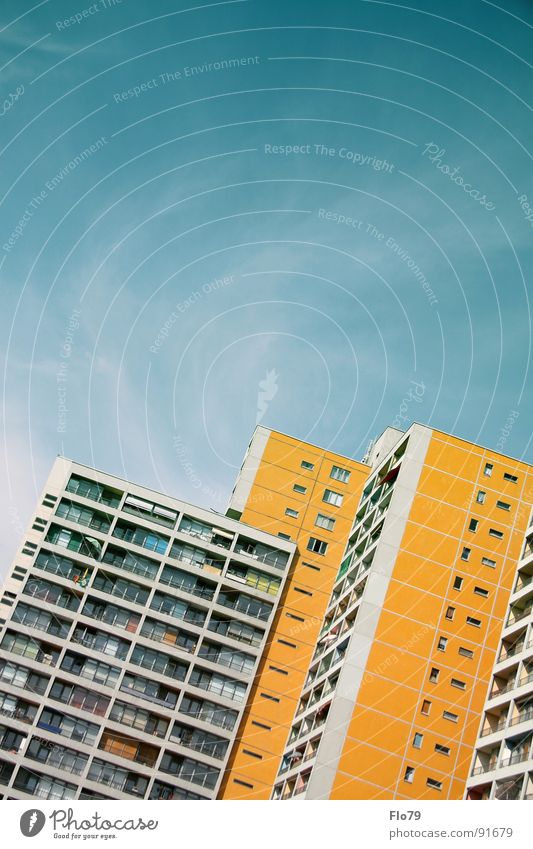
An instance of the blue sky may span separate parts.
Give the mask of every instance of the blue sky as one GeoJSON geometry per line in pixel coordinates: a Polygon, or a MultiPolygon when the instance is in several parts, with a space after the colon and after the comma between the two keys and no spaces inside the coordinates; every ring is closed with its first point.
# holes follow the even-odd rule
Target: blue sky
{"type": "Polygon", "coordinates": [[[129,0],[3,2],[1,10],[2,105],[0,112],[1,250],[4,435],[3,444],[5,529],[1,549],[6,570],[56,453],[218,509],[223,509],[256,421],[360,459],[370,439],[403,415],[495,448],[512,410],[513,422],[503,450],[531,462],[530,292],[533,236],[531,75],[532,6],[523,0],[404,4],[359,0],[332,3],[268,0],[202,3],[161,0],[154,7],[129,0]]]}

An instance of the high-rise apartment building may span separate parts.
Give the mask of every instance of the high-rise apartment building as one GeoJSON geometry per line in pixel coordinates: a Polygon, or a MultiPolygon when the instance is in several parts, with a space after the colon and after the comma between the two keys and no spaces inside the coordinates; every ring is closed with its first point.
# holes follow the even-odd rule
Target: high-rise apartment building
{"type": "MultiPolygon", "coordinates": [[[[521,501],[531,489],[529,466],[415,423],[404,435],[389,428],[372,450],[363,490],[354,507],[346,554],[336,560],[340,564],[322,626],[307,670],[272,796],[276,798],[347,799],[462,798],[485,695],[527,520],[521,501]]],[[[242,737],[252,736],[252,720],[272,727],[280,737],[287,733],[282,690],[265,720],[258,698],[246,710],[242,737]]],[[[252,785],[267,773],[256,771],[241,756],[232,758],[224,792],[236,771],[252,785]]],[[[246,485],[261,478],[269,458],[263,454],[254,473],[242,468],[246,485]]],[[[294,444],[294,456],[303,458],[308,446],[294,444]]],[[[256,754],[268,754],[265,731],[256,754]]],[[[287,491],[280,488],[278,522],[287,491]]],[[[243,513],[253,525],[257,522],[251,513],[243,513]]],[[[234,492],[241,492],[242,479],[234,492]]]]}
{"type": "Polygon", "coordinates": [[[296,542],[297,551],[272,628],[270,641],[266,647],[246,708],[220,796],[225,799],[269,799],[287,738],[317,639],[360,496],[368,474],[368,466],[332,452],[263,427],[258,427],[251,441],[230,502],[229,515],[239,517],[248,524],[296,542]]]}
{"type": "Polygon", "coordinates": [[[519,563],[498,649],[473,760],[471,773],[467,783],[467,798],[475,800],[494,799],[533,799],[533,543],[533,522],[527,531],[521,559],[519,563]]]}
{"type": "Polygon", "coordinates": [[[4,798],[297,799],[462,799],[468,783],[469,798],[530,797],[533,724],[533,526],[528,529],[533,491],[533,470],[527,464],[416,423],[404,433],[389,427],[361,463],[278,432],[258,426],[247,451],[226,517],[58,458],[0,598],[0,793],[4,798]],[[473,767],[470,763],[483,716],[473,767]]]}
{"type": "Polygon", "coordinates": [[[210,511],[195,507],[61,458],[54,466],[29,529],[4,586],[0,602],[0,788],[1,798],[90,799],[212,799],[216,796],[290,567],[295,544],[210,511]]]}

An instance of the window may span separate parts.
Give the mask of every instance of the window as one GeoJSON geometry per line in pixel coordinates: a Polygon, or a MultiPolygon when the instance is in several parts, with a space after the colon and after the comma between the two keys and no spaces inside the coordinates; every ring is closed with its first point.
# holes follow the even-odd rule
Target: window
{"type": "Polygon", "coordinates": [[[478,619],[471,616],[467,616],[466,620],[467,624],[471,625],[475,627],[480,627],[481,625],[481,620],[478,619]]]}
{"type": "Polygon", "coordinates": [[[463,547],[461,555],[461,559],[465,561],[468,561],[470,557],[471,551],[471,549],[467,547],[463,547]]]}
{"type": "Polygon", "coordinates": [[[301,565],[312,570],[317,571],[321,571],[319,566],[306,562],[302,561],[301,565]]]}
{"type": "Polygon", "coordinates": [[[253,789],[254,785],[248,782],[238,779],[233,779],[233,783],[236,784],[240,785],[249,789],[253,789]]]}
{"type": "Polygon", "coordinates": [[[490,477],[492,476],[493,468],[493,464],[489,463],[486,463],[484,469],[484,475],[490,477]]]}
{"type": "Polygon", "coordinates": [[[271,731],[272,727],[260,722],[252,719],[251,724],[264,730],[271,731]]]}
{"type": "Polygon", "coordinates": [[[296,518],[299,516],[299,512],[291,508],[286,508],[285,511],[285,515],[290,517],[292,518],[296,518]]]}
{"type": "Polygon", "coordinates": [[[469,525],[469,530],[476,533],[479,523],[480,522],[476,519],[471,519],[469,525]]]}
{"type": "Polygon", "coordinates": [[[350,476],[350,472],[343,468],[333,465],[330,475],[330,477],[343,483],[348,483],[350,476]]]}
{"type": "Polygon", "coordinates": [[[504,473],[503,477],[505,481],[516,483],[518,482],[518,477],[509,473],[504,473]]]}
{"type": "Polygon", "coordinates": [[[456,722],[458,721],[458,715],[449,711],[444,710],[446,711],[443,711],[443,718],[449,721],[456,722]]]}
{"type": "Polygon", "coordinates": [[[456,590],[461,590],[463,583],[463,578],[459,576],[456,576],[454,580],[453,587],[456,590]]]}
{"type": "Polygon", "coordinates": [[[442,782],[439,781],[431,778],[427,778],[426,785],[430,788],[440,791],[442,790],[442,782]]]}
{"type": "Polygon", "coordinates": [[[502,500],[497,500],[496,505],[497,508],[507,511],[511,511],[510,510],[511,505],[509,503],[501,501],[502,500]]]}
{"type": "Polygon", "coordinates": [[[341,494],[329,489],[325,489],[322,501],[331,504],[335,506],[341,506],[343,502],[343,497],[341,494]]]}
{"type": "Polygon", "coordinates": [[[407,765],[404,776],[404,781],[408,783],[413,783],[414,778],[415,768],[407,765]]]}
{"type": "Polygon", "coordinates": [[[477,494],[476,499],[477,503],[484,504],[486,496],[486,492],[479,490],[477,494]]]}
{"type": "Polygon", "coordinates": [[[461,646],[458,650],[458,654],[465,657],[469,658],[473,658],[475,653],[471,650],[461,646]]]}
{"type": "Polygon", "coordinates": [[[440,744],[436,743],[438,744],[435,744],[435,752],[448,756],[450,755],[450,747],[440,744]]]}
{"type": "Polygon", "coordinates": [[[438,668],[433,667],[431,670],[430,674],[429,679],[431,683],[437,683],[439,678],[440,671],[438,668]]]}
{"type": "Polygon", "coordinates": [[[307,550],[315,553],[320,555],[324,555],[327,550],[327,543],[314,537],[310,537],[307,546],[307,550]]]}
{"type": "Polygon", "coordinates": [[[294,591],[301,594],[311,597],[313,596],[313,593],[309,591],[302,588],[296,587],[294,587],[294,591]]]}
{"type": "Polygon", "coordinates": [[[453,620],[455,615],[455,608],[452,606],[448,606],[447,610],[446,611],[445,618],[449,620],[453,620]]]}
{"type": "Polygon", "coordinates": [[[269,669],[276,672],[276,673],[281,674],[285,676],[289,674],[287,670],[285,670],[273,665],[269,665],[269,669]]]}
{"type": "Polygon", "coordinates": [[[290,535],[282,532],[278,532],[277,536],[282,539],[289,541],[291,540],[291,539],[290,535]]]}
{"type": "Polygon", "coordinates": [[[490,527],[489,531],[489,535],[495,538],[499,539],[503,539],[504,535],[504,533],[496,529],[490,527]]]}
{"type": "Polygon", "coordinates": [[[251,757],[258,759],[263,759],[263,755],[253,752],[252,751],[247,749],[242,749],[243,753],[251,757]]]}
{"type": "Polygon", "coordinates": [[[431,701],[424,699],[422,703],[421,709],[421,713],[424,715],[428,715],[430,714],[431,706],[431,701]]]}
{"type": "Polygon", "coordinates": [[[421,749],[423,740],[423,734],[422,734],[418,732],[414,734],[413,744],[412,742],[413,747],[417,749],[421,749]]]}
{"type": "Polygon", "coordinates": [[[314,469],[314,464],[308,461],[303,460],[302,462],[301,460],[301,468],[305,469],[310,471],[314,469]]]}
{"type": "Polygon", "coordinates": [[[280,703],[281,700],[278,698],[263,692],[262,693],[261,691],[260,696],[265,699],[276,703],[280,703]]]}
{"type": "Polygon", "coordinates": [[[466,683],[458,679],[452,677],[451,682],[451,686],[452,686],[458,689],[465,690],[466,690],[466,683]]]}
{"type": "Polygon", "coordinates": [[[308,488],[304,486],[299,484],[294,484],[293,489],[296,492],[303,494],[305,494],[308,488]]]}
{"type": "Polygon", "coordinates": [[[496,568],[496,561],[490,558],[486,557],[482,557],[481,561],[483,565],[488,566],[492,568],[496,568]]]}
{"type": "Polygon", "coordinates": [[[300,622],[304,622],[306,620],[302,617],[298,616],[288,612],[286,614],[287,617],[295,620],[300,622]]]}
{"type": "Polygon", "coordinates": [[[446,651],[446,650],[448,639],[444,637],[440,637],[438,641],[438,643],[437,647],[439,651],[446,651]]]}
{"type": "Polygon", "coordinates": [[[318,513],[315,523],[315,525],[329,531],[333,531],[335,524],[335,520],[323,514],[318,513]]]}
{"type": "Polygon", "coordinates": [[[476,594],[485,598],[489,598],[489,591],[481,587],[477,586],[475,586],[474,590],[474,594],[476,594]]]}
{"type": "Polygon", "coordinates": [[[280,638],[278,641],[281,644],[291,648],[296,649],[297,647],[297,645],[280,638]]]}

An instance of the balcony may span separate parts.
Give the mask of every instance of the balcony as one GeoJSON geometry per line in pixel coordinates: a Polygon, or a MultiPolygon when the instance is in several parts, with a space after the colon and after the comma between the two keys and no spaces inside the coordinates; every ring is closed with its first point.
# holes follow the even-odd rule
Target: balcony
{"type": "Polygon", "coordinates": [[[526,761],[529,759],[529,746],[526,750],[522,750],[514,752],[509,756],[501,759],[500,766],[504,767],[512,765],[526,761]]]}
{"type": "Polygon", "coordinates": [[[485,724],[480,733],[480,737],[484,737],[497,732],[506,727],[507,715],[505,712],[502,716],[496,717],[490,714],[486,714],[485,719],[485,724]]]}
{"type": "Polygon", "coordinates": [[[104,732],[97,748],[117,757],[132,761],[151,768],[155,766],[160,750],[147,744],[139,742],[133,738],[128,738],[125,734],[118,737],[110,732],[104,732]]]}
{"type": "Polygon", "coordinates": [[[527,673],[518,679],[517,686],[519,686],[520,687],[530,683],[533,681],[533,671],[527,673]]]}
{"type": "Polygon", "coordinates": [[[214,596],[217,586],[197,579],[192,574],[175,569],[170,566],[165,566],[158,582],[177,590],[206,600],[212,600],[214,596]]]}
{"type": "Polygon", "coordinates": [[[272,612],[272,606],[253,598],[253,597],[228,591],[221,591],[216,601],[220,605],[252,617],[265,621],[269,618],[272,612]]]}
{"type": "Polygon", "coordinates": [[[530,616],[533,609],[533,604],[529,604],[523,608],[517,605],[512,605],[510,611],[508,618],[506,622],[506,627],[514,624],[530,616]]]}
{"type": "Polygon", "coordinates": [[[111,527],[112,517],[107,515],[82,506],[68,500],[62,500],[57,507],[55,515],[60,518],[106,534],[111,527]]]}
{"type": "Polygon", "coordinates": [[[179,524],[178,531],[216,546],[226,549],[230,548],[234,538],[234,534],[228,531],[214,527],[214,526],[200,521],[188,516],[184,516],[179,524]]]}
{"type": "Polygon", "coordinates": [[[116,568],[134,574],[138,575],[149,580],[155,580],[160,567],[160,563],[145,557],[116,547],[108,546],[102,558],[102,562],[111,565],[116,568]]]}
{"type": "Polygon", "coordinates": [[[88,780],[110,787],[120,792],[140,798],[144,798],[148,785],[148,779],[144,776],[116,766],[108,762],[94,758],[87,776],[88,780]]]}
{"type": "Polygon", "coordinates": [[[57,800],[68,799],[73,799],[76,793],[77,787],[72,784],[37,773],[31,772],[24,767],[20,767],[17,774],[13,785],[15,789],[37,798],[57,800]]]}
{"type": "Polygon", "coordinates": [[[509,724],[510,727],[514,726],[533,719],[533,705],[524,710],[520,711],[517,715],[513,716],[509,724]]]}
{"type": "Polygon", "coordinates": [[[172,559],[189,564],[196,568],[218,575],[222,573],[225,563],[225,559],[215,557],[207,551],[178,541],[172,545],[169,555],[172,559]]]}
{"type": "Polygon", "coordinates": [[[177,744],[216,759],[222,760],[225,756],[229,745],[229,741],[223,738],[213,734],[176,723],[171,731],[170,741],[177,744]]]}
{"type": "Polygon", "coordinates": [[[92,480],[75,475],[72,475],[66,487],[67,491],[78,496],[103,504],[112,508],[118,507],[122,496],[121,492],[103,486],[92,480]]]}

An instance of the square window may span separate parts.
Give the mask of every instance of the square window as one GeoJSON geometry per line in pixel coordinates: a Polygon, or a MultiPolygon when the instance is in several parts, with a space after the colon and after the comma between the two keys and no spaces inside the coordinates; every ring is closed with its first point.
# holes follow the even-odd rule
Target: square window
{"type": "Polygon", "coordinates": [[[294,484],[293,489],[294,491],[299,493],[301,494],[305,494],[308,488],[304,486],[299,484],[294,484]]]}
{"type": "Polygon", "coordinates": [[[339,493],[336,492],[329,489],[325,489],[322,501],[331,504],[335,506],[341,506],[343,502],[343,496],[339,493]]]}
{"type": "Polygon", "coordinates": [[[333,531],[335,524],[335,520],[323,514],[319,513],[317,516],[315,523],[316,526],[323,528],[329,531],[333,531]]]}
{"type": "Polygon", "coordinates": [[[449,620],[453,620],[455,615],[455,608],[452,606],[448,606],[447,610],[446,611],[445,618],[449,620]]]}
{"type": "Polygon", "coordinates": [[[503,477],[505,481],[516,483],[518,482],[518,477],[515,475],[508,473],[504,473],[503,477]]]}
{"type": "Polygon", "coordinates": [[[447,644],[448,640],[447,638],[441,636],[439,639],[437,647],[439,651],[446,651],[447,644]]]}
{"type": "Polygon", "coordinates": [[[423,740],[423,734],[418,732],[414,734],[413,744],[412,742],[413,747],[417,749],[421,749],[423,740]]]}
{"type": "Polygon", "coordinates": [[[404,776],[404,781],[408,783],[413,783],[414,778],[415,768],[407,765],[404,776]]]}
{"type": "Polygon", "coordinates": [[[440,671],[438,668],[434,667],[431,670],[430,674],[429,679],[431,683],[437,683],[439,678],[440,671]]]}
{"type": "Polygon", "coordinates": [[[308,461],[303,460],[302,462],[301,460],[301,468],[305,469],[306,470],[310,470],[310,471],[314,469],[314,464],[308,461]]]}
{"type": "Polygon", "coordinates": [[[341,482],[346,483],[349,481],[350,476],[350,472],[343,468],[333,465],[330,475],[330,477],[341,482]]]}
{"type": "Polygon", "coordinates": [[[505,511],[510,511],[511,506],[509,503],[499,500],[497,500],[496,505],[496,507],[505,511]]]}
{"type": "Polygon", "coordinates": [[[421,709],[421,713],[424,715],[428,715],[430,714],[431,706],[431,701],[426,699],[424,699],[422,703],[421,709]]]}
{"type": "Polygon", "coordinates": [[[486,503],[485,502],[486,496],[486,492],[479,490],[476,497],[476,502],[482,504],[486,503]]]}
{"type": "Polygon", "coordinates": [[[327,543],[314,537],[310,537],[307,544],[307,550],[311,551],[320,555],[324,555],[327,550],[327,543]]]}
{"type": "Polygon", "coordinates": [[[469,530],[476,533],[479,523],[480,522],[476,519],[471,519],[469,525],[469,530]]]}
{"type": "Polygon", "coordinates": [[[467,547],[463,547],[461,555],[461,559],[465,561],[468,561],[470,557],[471,553],[471,549],[467,547]]]}
{"type": "Polygon", "coordinates": [[[290,517],[293,518],[297,518],[299,514],[299,512],[291,508],[286,508],[285,511],[285,515],[290,517]]]}
{"type": "Polygon", "coordinates": [[[484,475],[490,477],[492,476],[493,468],[493,464],[489,463],[486,463],[485,466],[484,471],[484,475]]]}
{"type": "Polygon", "coordinates": [[[454,579],[453,588],[456,590],[461,590],[463,583],[463,578],[457,575],[454,579]]]}

